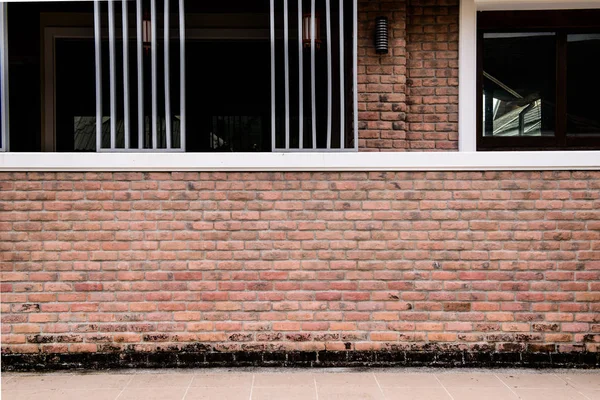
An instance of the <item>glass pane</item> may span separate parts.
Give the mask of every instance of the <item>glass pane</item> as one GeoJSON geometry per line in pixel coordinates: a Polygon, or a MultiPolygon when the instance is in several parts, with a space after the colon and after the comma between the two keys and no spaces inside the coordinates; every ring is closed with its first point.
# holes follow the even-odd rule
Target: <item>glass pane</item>
{"type": "Polygon", "coordinates": [[[600,103],[596,96],[600,91],[600,77],[598,71],[598,55],[600,55],[600,34],[576,34],[568,35],[567,54],[567,135],[600,135],[600,114],[598,110],[600,103]]]}
{"type": "Polygon", "coordinates": [[[555,136],[556,38],[555,33],[485,33],[484,38],[483,71],[483,128],[484,136],[506,137],[525,136],[555,136]]]}

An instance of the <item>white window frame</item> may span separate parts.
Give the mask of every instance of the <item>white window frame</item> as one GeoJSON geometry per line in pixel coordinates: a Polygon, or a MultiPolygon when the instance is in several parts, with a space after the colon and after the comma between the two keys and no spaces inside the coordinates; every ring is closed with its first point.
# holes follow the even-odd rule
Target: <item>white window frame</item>
{"type": "MultiPolygon", "coordinates": [[[[600,0],[460,0],[459,39],[459,152],[477,152],[476,136],[477,128],[477,39],[477,11],[525,10],[579,9],[600,8],[600,0]]],[[[572,151],[554,152],[544,152],[549,157],[566,155],[572,151]]],[[[597,161],[600,165],[600,151],[597,161]]]]}
{"type": "Polygon", "coordinates": [[[8,51],[8,45],[6,15],[7,3],[0,3],[0,71],[1,91],[0,96],[1,102],[0,113],[1,117],[0,132],[0,154],[9,150],[9,100],[8,102],[9,89],[8,70],[9,66],[8,51]]]}
{"type": "Polygon", "coordinates": [[[414,171],[559,170],[600,170],[600,151],[476,152],[476,61],[477,11],[479,10],[600,8],[600,0],[461,0],[460,14],[459,67],[459,152],[431,153],[331,153],[314,152],[306,153],[175,154],[163,153],[101,153],[87,154],[65,153],[0,153],[0,171],[414,171]]]}

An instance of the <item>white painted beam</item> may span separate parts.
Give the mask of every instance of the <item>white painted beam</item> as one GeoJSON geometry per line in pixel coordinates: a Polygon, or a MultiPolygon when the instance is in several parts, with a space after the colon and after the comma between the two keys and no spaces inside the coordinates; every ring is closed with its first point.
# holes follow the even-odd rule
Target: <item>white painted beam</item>
{"type": "Polygon", "coordinates": [[[589,9],[600,8],[600,0],[475,0],[475,3],[478,10],[533,10],[556,9],[589,9]]]}
{"type": "Polygon", "coordinates": [[[13,171],[128,171],[134,172],[149,171],[327,171],[335,172],[348,171],[494,171],[514,170],[519,171],[531,170],[535,171],[548,170],[593,170],[600,171],[600,151],[573,152],[490,152],[468,153],[453,152],[439,153],[315,153],[205,153],[200,157],[194,153],[89,153],[0,153],[0,172],[13,171]]]}

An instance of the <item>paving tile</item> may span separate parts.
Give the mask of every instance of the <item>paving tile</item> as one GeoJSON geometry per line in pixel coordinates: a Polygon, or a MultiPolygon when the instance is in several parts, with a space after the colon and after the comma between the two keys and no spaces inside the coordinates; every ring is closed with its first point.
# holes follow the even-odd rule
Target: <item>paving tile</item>
{"type": "Polygon", "coordinates": [[[312,374],[308,373],[257,373],[254,378],[254,387],[289,387],[287,386],[304,387],[308,386],[314,390],[315,384],[315,380],[312,374]]]}
{"type": "Polygon", "coordinates": [[[3,374],[0,379],[2,386],[3,386],[15,378],[15,376],[13,375],[9,375],[3,374]]]}
{"type": "Polygon", "coordinates": [[[296,387],[254,387],[252,391],[252,400],[317,400],[316,391],[313,384],[313,387],[304,386],[296,387]]]}
{"type": "Polygon", "coordinates": [[[377,373],[375,375],[380,386],[383,387],[441,387],[440,383],[433,373],[377,373]]]}
{"type": "Polygon", "coordinates": [[[440,374],[435,374],[436,376],[444,386],[448,388],[453,387],[471,387],[475,388],[486,387],[504,387],[504,385],[494,374],[488,373],[442,373],[440,374]]]}
{"type": "Polygon", "coordinates": [[[36,375],[18,376],[8,382],[5,389],[15,389],[30,390],[31,388],[48,389],[123,389],[131,379],[132,375],[109,374],[38,374],[36,375]]]}
{"type": "Polygon", "coordinates": [[[1,382],[1,386],[2,390],[15,389],[17,389],[18,384],[15,383],[15,377],[10,377],[9,379],[5,379],[3,375],[1,382]]]}
{"type": "Polygon", "coordinates": [[[63,377],[66,375],[55,375],[49,374],[43,375],[40,374],[36,375],[18,376],[4,384],[3,382],[2,390],[10,389],[31,390],[33,388],[43,390],[60,388],[59,387],[66,382],[63,377]]]}
{"type": "Polygon", "coordinates": [[[600,390],[579,389],[578,389],[577,390],[591,400],[600,400],[600,390]]]}
{"type": "Polygon", "coordinates": [[[134,375],[131,380],[127,388],[151,388],[174,387],[188,387],[195,375],[187,374],[180,374],[170,373],[168,374],[150,374],[134,375]]]}
{"type": "Polygon", "coordinates": [[[561,374],[559,377],[564,379],[571,385],[577,388],[580,388],[596,390],[600,390],[600,372],[596,373],[577,373],[561,374]]]}
{"type": "Polygon", "coordinates": [[[543,374],[529,374],[525,373],[521,374],[517,373],[518,374],[498,374],[498,377],[509,386],[513,388],[567,388],[567,383],[562,379],[553,374],[541,373],[543,374]]]}
{"type": "Polygon", "coordinates": [[[187,400],[249,400],[251,388],[249,387],[233,387],[227,388],[223,387],[189,388],[189,389],[184,399],[187,400]]]}
{"type": "Polygon", "coordinates": [[[4,389],[4,385],[2,390],[1,395],[2,400],[47,400],[50,390],[39,389],[35,390],[24,390],[4,389]]]}
{"type": "Polygon", "coordinates": [[[187,389],[186,387],[153,387],[149,388],[125,388],[118,398],[118,400],[181,400],[183,397],[187,389]]]}
{"type": "Polygon", "coordinates": [[[385,400],[384,396],[380,388],[376,384],[375,386],[369,385],[322,385],[318,386],[318,399],[321,400],[385,400]]]}
{"type": "Polygon", "coordinates": [[[451,398],[443,387],[408,387],[384,388],[383,390],[386,400],[451,400],[451,398]]]}
{"type": "Polygon", "coordinates": [[[23,400],[79,400],[83,399],[90,400],[113,400],[118,396],[122,389],[95,389],[91,390],[77,389],[51,389],[49,390],[2,390],[2,400],[10,400],[14,399],[23,400]]]}
{"type": "Polygon", "coordinates": [[[217,373],[215,374],[209,373],[207,374],[202,374],[194,375],[191,387],[246,387],[251,388],[253,377],[253,373],[217,373]]]}
{"type": "Polygon", "coordinates": [[[513,390],[516,392],[520,399],[525,400],[541,400],[539,399],[548,400],[587,400],[585,396],[579,393],[575,389],[569,388],[563,388],[541,389],[528,389],[518,388],[513,390]]]}
{"type": "Polygon", "coordinates": [[[372,373],[330,373],[326,372],[324,373],[320,373],[314,374],[314,376],[318,386],[325,385],[372,385],[377,386],[377,383],[372,373]]]}
{"type": "Polygon", "coordinates": [[[518,398],[509,388],[503,387],[483,387],[475,388],[456,387],[447,389],[454,400],[479,400],[483,399],[488,400],[517,400],[518,398]]]}

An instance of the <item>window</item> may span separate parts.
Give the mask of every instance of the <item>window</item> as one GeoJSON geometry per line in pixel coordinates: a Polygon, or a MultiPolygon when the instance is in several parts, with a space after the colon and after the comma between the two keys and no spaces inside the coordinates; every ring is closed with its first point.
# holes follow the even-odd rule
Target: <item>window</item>
{"type": "Polygon", "coordinates": [[[574,11],[526,11],[478,12],[478,126],[477,145],[479,150],[568,150],[600,149],[600,97],[600,75],[597,71],[600,60],[600,12],[596,10],[574,11]]]}
{"type": "Polygon", "coordinates": [[[11,92],[10,119],[14,128],[0,143],[1,149],[10,137],[12,152],[249,152],[294,151],[357,151],[356,74],[357,16],[356,3],[343,0],[223,0],[216,2],[173,0],[122,0],[85,2],[20,2],[3,5],[7,10],[8,39],[11,92]]]}

